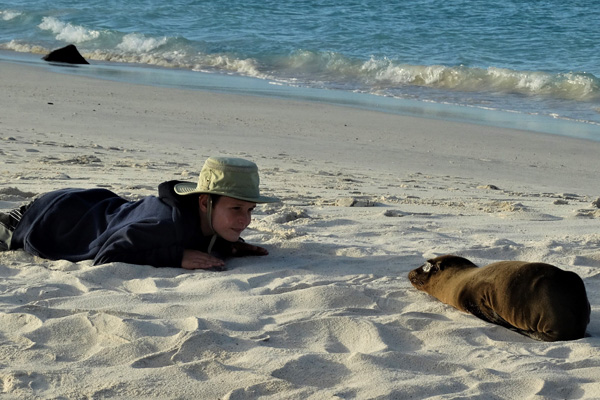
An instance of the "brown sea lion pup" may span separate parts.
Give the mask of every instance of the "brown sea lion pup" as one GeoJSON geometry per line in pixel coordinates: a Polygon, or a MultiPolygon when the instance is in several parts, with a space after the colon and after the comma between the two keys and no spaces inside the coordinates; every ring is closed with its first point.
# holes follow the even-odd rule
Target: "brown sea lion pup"
{"type": "Polygon", "coordinates": [[[472,314],[483,320],[506,327],[537,340],[550,341],[573,340],[583,338],[586,334],[586,328],[589,323],[591,310],[583,281],[576,273],[562,270],[549,264],[514,261],[504,261],[493,263],[481,268],[464,258],[452,255],[445,255],[430,260],[425,264],[409,273],[408,277],[413,286],[458,309],[472,314]]]}

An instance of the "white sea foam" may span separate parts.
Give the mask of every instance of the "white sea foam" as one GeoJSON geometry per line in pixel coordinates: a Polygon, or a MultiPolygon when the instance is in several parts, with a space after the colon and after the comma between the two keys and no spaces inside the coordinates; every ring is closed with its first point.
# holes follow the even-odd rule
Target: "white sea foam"
{"type": "MultiPolygon", "coordinates": [[[[263,73],[258,69],[256,61],[252,59],[240,59],[222,54],[197,54],[193,56],[189,56],[185,51],[175,50],[156,51],[156,49],[145,51],[133,44],[137,39],[127,40],[128,45],[132,46],[130,50],[125,50],[125,46],[120,46],[120,52],[97,50],[87,53],[82,54],[87,58],[92,60],[153,65],[163,67],[188,69],[201,72],[223,72],[264,79],[268,79],[268,75],[263,73]]],[[[144,42],[139,42],[141,46],[145,45],[149,47],[154,43],[160,48],[160,45],[148,39],[144,42]]]]}
{"type": "Polygon", "coordinates": [[[540,71],[519,71],[503,68],[492,67],[485,69],[460,66],[453,67],[438,65],[415,65],[399,64],[387,59],[377,59],[371,58],[362,65],[361,69],[366,82],[372,81],[379,86],[390,87],[394,85],[412,85],[466,91],[496,91],[529,95],[542,95],[551,97],[583,101],[595,99],[600,96],[599,80],[591,74],[572,73],[564,74],[553,74],[540,71]]]}
{"type": "Polygon", "coordinates": [[[136,53],[121,51],[117,52],[113,51],[95,50],[88,53],[84,53],[84,56],[90,60],[94,60],[121,63],[130,63],[151,65],[170,68],[178,68],[191,69],[192,65],[187,61],[184,55],[176,51],[169,51],[154,53],[136,53]]]}
{"type": "Polygon", "coordinates": [[[417,85],[437,87],[456,88],[462,86],[465,82],[464,78],[457,69],[447,67],[440,65],[422,66],[418,65],[396,64],[387,59],[381,60],[376,60],[372,59],[363,64],[363,71],[372,76],[379,85],[385,84],[400,85],[417,85]]]}
{"type": "Polygon", "coordinates": [[[206,67],[240,74],[253,77],[266,77],[266,75],[260,72],[257,67],[255,59],[239,59],[225,55],[218,55],[203,55],[199,58],[199,62],[195,65],[194,70],[199,70],[206,67]]]}
{"type": "Polygon", "coordinates": [[[7,10],[3,11],[0,11],[0,19],[4,20],[5,21],[9,21],[13,19],[22,15],[22,13],[20,12],[19,12],[7,10]]]}
{"type": "Polygon", "coordinates": [[[562,75],[567,86],[566,90],[569,90],[573,94],[573,98],[575,99],[582,98],[580,99],[596,98],[600,97],[600,86],[598,80],[593,75],[584,73],[582,74],[569,73],[562,75]]]}
{"type": "Polygon", "coordinates": [[[38,27],[43,30],[51,31],[55,36],[56,39],[72,43],[80,43],[92,40],[98,38],[100,34],[100,32],[96,30],[90,30],[81,26],[73,25],[70,23],[65,23],[54,17],[44,17],[38,27]]]}
{"type": "Polygon", "coordinates": [[[161,46],[167,43],[167,38],[165,37],[158,39],[150,37],[150,38],[140,34],[132,33],[124,36],[121,42],[117,47],[118,49],[135,53],[146,53],[156,49],[161,46]]]}
{"type": "Polygon", "coordinates": [[[41,46],[24,43],[14,40],[10,41],[10,42],[0,45],[0,49],[11,50],[13,51],[25,53],[44,54],[50,51],[46,48],[41,46]]]}

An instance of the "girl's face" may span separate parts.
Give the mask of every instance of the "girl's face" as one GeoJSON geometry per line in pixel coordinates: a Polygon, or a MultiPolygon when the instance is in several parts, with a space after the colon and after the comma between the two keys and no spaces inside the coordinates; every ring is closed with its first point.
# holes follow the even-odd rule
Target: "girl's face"
{"type": "Polygon", "coordinates": [[[213,207],[212,214],[212,225],[215,232],[224,239],[231,242],[237,242],[241,234],[251,222],[251,215],[256,206],[256,203],[239,200],[222,195],[213,207]]]}

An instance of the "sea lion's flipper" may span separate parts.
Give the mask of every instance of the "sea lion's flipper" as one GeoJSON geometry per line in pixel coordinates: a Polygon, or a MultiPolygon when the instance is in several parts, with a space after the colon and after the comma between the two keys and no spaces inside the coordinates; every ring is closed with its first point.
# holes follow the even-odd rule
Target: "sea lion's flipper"
{"type": "Polygon", "coordinates": [[[485,307],[475,303],[470,302],[463,304],[464,309],[468,312],[481,319],[487,322],[495,324],[521,333],[521,330],[511,324],[504,319],[493,310],[491,308],[485,307]]]}
{"type": "Polygon", "coordinates": [[[524,330],[516,327],[508,322],[490,308],[481,309],[477,304],[471,303],[464,305],[466,311],[487,322],[502,326],[503,327],[510,330],[533,339],[543,341],[552,341],[551,336],[545,334],[540,332],[524,330]]]}

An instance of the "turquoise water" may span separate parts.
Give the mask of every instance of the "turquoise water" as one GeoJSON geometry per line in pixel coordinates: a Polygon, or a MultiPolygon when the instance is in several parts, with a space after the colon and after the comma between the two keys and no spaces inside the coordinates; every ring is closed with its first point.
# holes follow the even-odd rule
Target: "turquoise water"
{"type": "MultiPolygon", "coordinates": [[[[310,0],[298,1],[250,1],[183,0],[168,2],[152,0],[123,2],[111,1],[40,1],[25,4],[21,1],[0,2],[0,50],[41,54],[72,42],[92,64],[120,63],[130,69],[131,65],[167,67],[182,73],[177,85],[185,87],[183,76],[193,88],[207,74],[221,77],[246,77],[268,83],[279,96],[305,96],[309,89],[330,89],[310,92],[309,97],[320,97],[327,102],[333,91],[369,104],[373,108],[395,108],[387,99],[405,100],[404,107],[446,107],[450,110],[465,109],[509,111],[517,128],[526,115],[547,119],[546,125],[570,121],[600,132],[600,8],[583,1],[497,1],[477,0],[452,2],[432,0],[370,2],[357,0],[339,2],[310,0]],[[356,94],[369,94],[363,100],[357,99],[356,94]]],[[[261,85],[232,80],[220,86],[248,85],[247,90],[261,85]]],[[[123,73],[122,79],[136,80],[135,74],[123,73]]]]}

